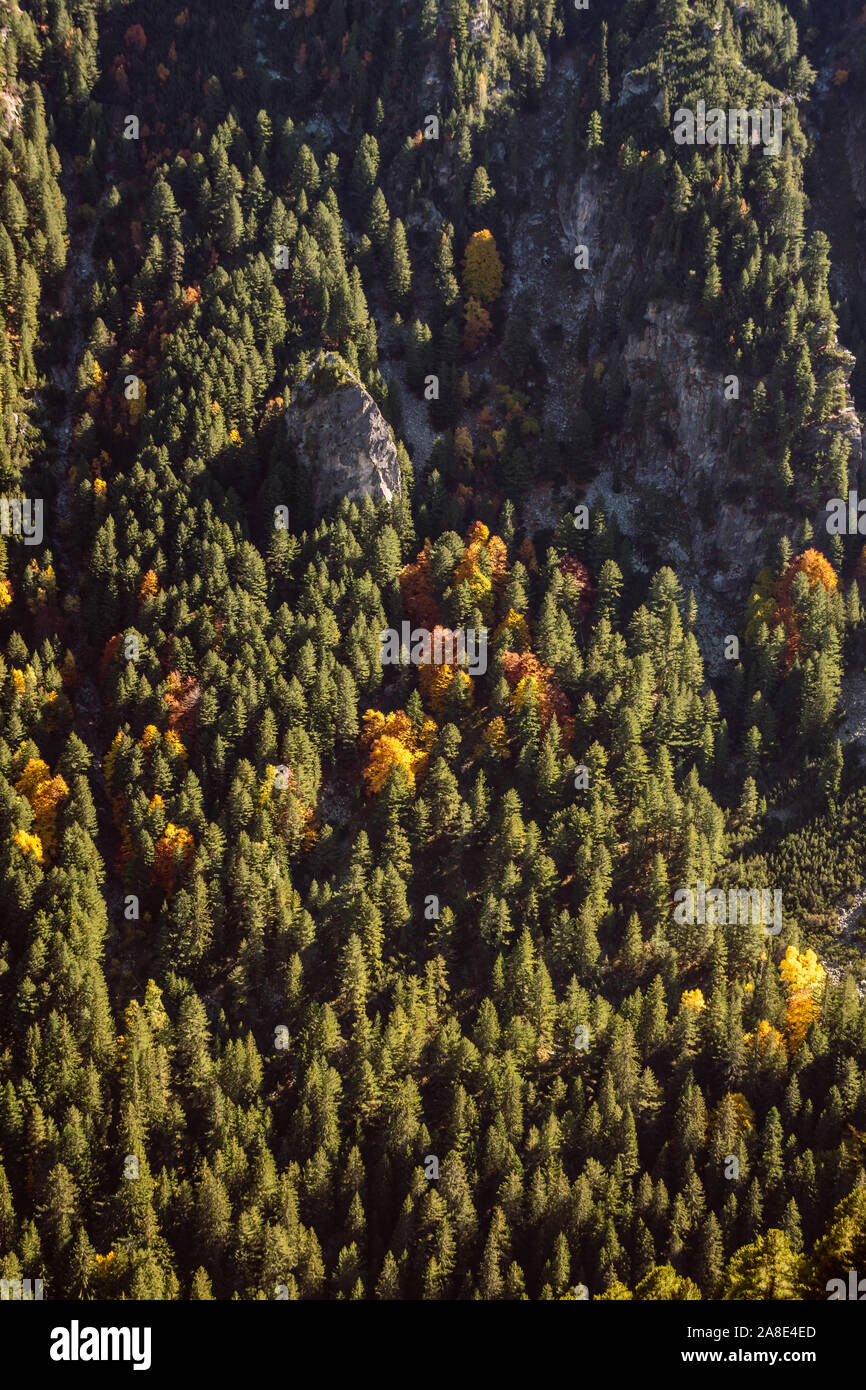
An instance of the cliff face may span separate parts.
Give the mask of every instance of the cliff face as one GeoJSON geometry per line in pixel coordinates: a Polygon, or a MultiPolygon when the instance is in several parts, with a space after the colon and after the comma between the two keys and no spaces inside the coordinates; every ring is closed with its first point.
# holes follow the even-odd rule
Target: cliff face
{"type": "Polygon", "coordinates": [[[344,497],[356,502],[369,495],[376,501],[389,501],[401,492],[401,479],[396,445],[390,427],[370,394],[337,356],[329,353],[315,366],[297,389],[286,415],[287,438],[311,474],[314,504],[317,516],[338,505],[344,497]]]}
{"type": "MultiPolygon", "coordinates": [[[[586,501],[600,500],[636,544],[636,563],[672,565],[686,589],[693,588],[700,607],[699,628],[709,670],[723,665],[724,636],[739,630],[748,587],[768,550],[782,533],[793,533],[794,521],[771,477],[758,478],[748,438],[754,380],[740,372],[737,398],[726,399],[726,375],[734,369],[719,358],[696,312],[682,301],[652,299],[624,335],[617,364],[630,396],[637,392],[650,406],[641,410],[639,430],[630,429],[628,408],[595,449],[596,474],[586,491],[586,501]]],[[[585,370],[598,371],[603,385],[612,359],[591,340],[584,368],[575,346],[581,325],[592,310],[606,316],[646,274],[641,236],[621,214],[616,181],[588,171],[575,182],[564,183],[547,160],[534,173],[533,199],[513,227],[512,295],[529,288],[534,306],[533,339],[546,376],[545,421],[567,445],[579,407],[585,370]],[[577,246],[586,246],[588,269],[582,271],[573,264],[577,246]],[[555,338],[546,329],[552,322],[558,327],[555,338]]],[[[863,454],[860,425],[850,397],[831,425],[851,439],[854,470],[863,454]]],[[[822,513],[815,511],[813,525],[822,524],[822,513]]]]}

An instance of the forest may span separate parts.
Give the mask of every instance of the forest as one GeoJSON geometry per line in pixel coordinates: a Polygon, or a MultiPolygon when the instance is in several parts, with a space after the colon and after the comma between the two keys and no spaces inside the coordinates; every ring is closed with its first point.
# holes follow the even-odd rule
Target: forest
{"type": "Polygon", "coordinates": [[[866,287],[840,288],[833,274],[838,237],[813,183],[818,105],[846,99],[866,77],[866,10],[848,0],[599,0],[581,11],[568,0],[211,0],[0,0],[0,493],[43,505],[40,543],[5,523],[0,538],[0,1279],[43,1278],[46,1297],[91,1300],[827,1300],[830,1282],[866,1268],[866,770],[846,722],[865,676],[866,545],[824,526],[821,508],[865,484],[858,409],[866,409],[866,287]],[[741,544],[735,521],[718,538],[746,575],[723,609],[666,528],[678,505],[655,486],[679,448],[670,362],[634,363],[660,305],[682,314],[705,377],[737,380],[736,410],[713,416],[711,466],[688,472],[702,518],[761,514],[760,541],[741,544]],[[598,207],[607,243],[560,253],[578,328],[549,324],[516,246],[527,212],[554,224],[558,191],[531,182],[537,142],[547,142],[567,197],[598,207]],[[781,152],[675,142],[673,113],[697,104],[781,112],[781,152]],[[344,487],[331,444],[350,408],[373,430],[388,489],[344,487]],[[779,931],[744,913],[683,922],[678,890],[782,893],[779,931]],[[382,663],[385,632],[427,631],[446,659],[382,663]],[[486,662],[460,660],[454,632],[486,633],[486,662]],[[648,482],[627,464],[633,446],[659,465],[648,482]],[[593,270],[618,245],[629,274],[593,270]],[[574,391],[563,400],[552,361],[565,362],[574,391]],[[634,498],[644,523],[628,530],[621,498],[634,498]],[[592,490],[614,456],[612,488],[592,490]]]}

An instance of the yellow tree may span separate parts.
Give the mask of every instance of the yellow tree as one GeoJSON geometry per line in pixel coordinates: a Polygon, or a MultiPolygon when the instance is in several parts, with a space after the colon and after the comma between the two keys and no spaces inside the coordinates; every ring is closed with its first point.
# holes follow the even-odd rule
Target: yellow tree
{"type": "Polygon", "coordinates": [[[495,301],[503,290],[503,265],[492,234],[489,230],[483,229],[473,234],[467,246],[463,262],[463,288],[468,299],[475,299],[483,305],[495,301]]]}
{"type": "Polygon", "coordinates": [[[484,729],[482,735],[482,743],[487,752],[492,756],[500,760],[509,759],[509,753],[507,731],[504,719],[500,716],[496,716],[484,729]]]}
{"type": "Polygon", "coordinates": [[[766,1020],[762,1018],[756,1031],[744,1035],[744,1043],[748,1048],[752,1048],[764,1055],[773,1054],[785,1045],[781,1033],[766,1020]]]}
{"type": "Polygon", "coordinates": [[[468,532],[465,550],[454,571],[454,586],[467,582],[486,622],[492,622],[494,598],[501,592],[505,582],[507,566],[507,549],[501,538],[495,535],[491,535],[487,526],[480,522],[475,522],[468,532]],[[484,568],[482,568],[482,555],[484,559],[484,568]]]}
{"type": "Polygon", "coordinates": [[[195,848],[192,835],[189,830],[170,822],[166,824],[164,833],[155,844],[153,872],[154,878],[169,896],[174,890],[178,874],[182,874],[192,861],[195,848]]]}
{"type": "Polygon", "coordinates": [[[15,785],[18,792],[27,799],[33,811],[35,836],[42,848],[53,854],[56,846],[56,821],[59,805],[68,795],[68,786],[60,775],[52,777],[48,766],[41,758],[30,758],[15,785]]]}
{"type": "Polygon", "coordinates": [[[698,1013],[704,1010],[706,1006],[703,994],[700,989],[684,991],[681,998],[681,1008],[687,1009],[692,1011],[698,1013]]]}
{"type": "Polygon", "coordinates": [[[794,946],[789,946],[779,968],[788,998],[786,1017],[789,1049],[792,1053],[800,1047],[811,1025],[819,1015],[820,1009],[819,1001],[826,978],[825,971],[813,950],[809,949],[802,953],[794,946]]]}
{"type": "Polygon", "coordinates": [[[426,719],[419,734],[406,713],[402,710],[384,714],[380,711],[368,710],[364,716],[360,742],[368,751],[368,762],[362,773],[367,795],[373,795],[381,791],[388,779],[391,769],[396,766],[402,769],[409,787],[414,790],[416,777],[425,770],[436,732],[436,727],[432,720],[426,719]]]}

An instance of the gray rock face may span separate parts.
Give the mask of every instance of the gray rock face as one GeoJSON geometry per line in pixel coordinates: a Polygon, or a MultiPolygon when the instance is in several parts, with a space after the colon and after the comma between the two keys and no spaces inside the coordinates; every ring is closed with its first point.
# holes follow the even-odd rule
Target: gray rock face
{"type": "Polygon", "coordinates": [[[317,515],[339,505],[344,497],[357,502],[369,494],[375,502],[390,499],[401,492],[401,481],[396,446],[391,429],[372,397],[339,357],[329,352],[311,371],[296,391],[286,415],[287,437],[310,472],[313,486],[313,497],[317,515]]]}
{"type": "Polygon", "coordinates": [[[624,75],[618,103],[620,107],[633,97],[644,96],[648,94],[653,83],[653,75],[648,73],[639,74],[633,70],[624,75]]]}
{"type": "MultiPolygon", "coordinates": [[[[677,453],[685,472],[674,478],[677,494],[717,468],[723,469],[727,450],[722,387],[729,366],[720,361],[713,367],[713,352],[705,336],[694,326],[695,316],[683,302],[648,303],[641,329],[630,331],[621,359],[630,386],[662,380],[668,405],[663,418],[676,444],[659,448],[648,436],[641,441],[642,456],[650,466],[662,466],[677,453]]],[[[567,246],[585,242],[595,269],[589,288],[596,308],[602,310],[609,288],[632,274],[634,247],[627,239],[610,241],[616,230],[605,221],[605,210],[611,199],[610,186],[591,173],[581,177],[572,189],[559,189],[559,215],[567,246]]],[[[850,397],[829,427],[840,431],[850,440],[855,458],[861,457],[862,445],[860,425],[850,397]]],[[[742,381],[743,402],[735,408],[741,432],[747,428],[754,381],[742,381]]],[[[767,523],[762,502],[757,509],[767,523]]],[[[784,507],[774,522],[784,516],[784,507]]],[[[747,499],[738,506],[750,506],[747,499]]]]}
{"type": "MultiPolygon", "coordinates": [[[[689,305],[673,300],[648,302],[641,323],[631,323],[618,363],[631,390],[644,392],[654,408],[644,413],[638,434],[624,418],[620,428],[613,428],[596,451],[596,477],[587,489],[585,501],[599,500],[649,557],[649,566],[672,565],[685,589],[694,589],[699,605],[698,634],[708,669],[724,669],[724,637],[738,630],[746,595],[764,555],[780,534],[793,532],[792,511],[782,492],[754,478],[750,453],[734,466],[730,454],[748,434],[755,379],[742,374],[738,399],[725,399],[726,378],[735,368],[713,346],[699,317],[689,305]]],[[[633,281],[638,255],[635,239],[615,221],[616,193],[610,182],[590,169],[576,182],[557,187],[558,228],[551,233],[543,215],[527,213],[512,238],[512,285],[533,290],[537,322],[561,321],[564,343],[550,346],[536,329],[535,343],[550,381],[544,421],[567,440],[583,376],[572,368],[572,342],[591,304],[604,313],[608,297],[633,281]],[[588,248],[591,274],[583,277],[571,269],[573,249],[581,243],[588,248]],[[561,230],[557,260],[547,264],[546,253],[557,230],[561,230]]],[[[849,442],[855,462],[862,457],[862,432],[850,397],[823,430],[840,432],[849,442]]],[[[822,513],[817,507],[809,517],[817,531],[822,524],[822,513]]],[[[589,362],[595,361],[599,350],[590,342],[589,362]]]]}

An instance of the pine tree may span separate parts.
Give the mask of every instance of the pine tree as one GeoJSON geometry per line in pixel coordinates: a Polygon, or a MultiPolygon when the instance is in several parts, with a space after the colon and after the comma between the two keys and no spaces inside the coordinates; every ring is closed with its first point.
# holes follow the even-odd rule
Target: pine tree
{"type": "Polygon", "coordinates": [[[603,111],[610,101],[610,86],[608,70],[608,28],[607,21],[602,21],[601,34],[597,68],[597,98],[599,107],[603,111]]]}
{"type": "Polygon", "coordinates": [[[400,219],[395,219],[390,228],[387,247],[387,260],[388,266],[387,283],[389,294],[397,307],[405,306],[412,284],[412,273],[404,226],[400,219]]]}

